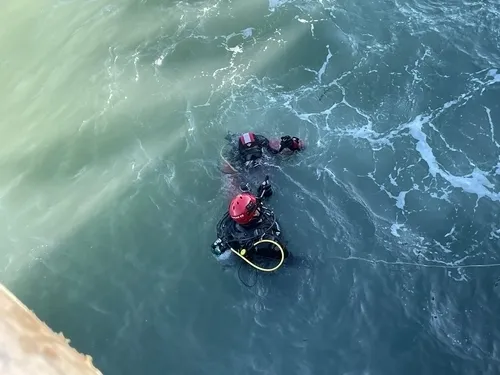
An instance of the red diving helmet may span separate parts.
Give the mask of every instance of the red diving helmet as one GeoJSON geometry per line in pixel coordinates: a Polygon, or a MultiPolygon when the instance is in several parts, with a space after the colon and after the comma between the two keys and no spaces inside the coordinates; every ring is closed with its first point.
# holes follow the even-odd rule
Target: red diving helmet
{"type": "Polygon", "coordinates": [[[229,206],[229,215],[236,223],[244,225],[249,223],[253,218],[257,210],[258,206],[257,198],[250,193],[242,193],[233,198],[229,206]]]}

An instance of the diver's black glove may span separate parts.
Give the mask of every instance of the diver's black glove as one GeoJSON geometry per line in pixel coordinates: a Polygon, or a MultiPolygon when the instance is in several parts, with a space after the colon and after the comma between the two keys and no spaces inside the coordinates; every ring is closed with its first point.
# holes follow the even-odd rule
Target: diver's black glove
{"type": "Polygon", "coordinates": [[[291,150],[292,151],[296,151],[300,150],[300,139],[297,137],[292,137],[288,135],[281,137],[280,148],[280,153],[283,149],[287,148],[291,150]]]}
{"type": "Polygon", "coordinates": [[[272,188],[270,183],[269,180],[269,176],[266,176],[265,180],[261,184],[258,188],[258,196],[263,198],[267,198],[271,196],[273,192],[272,193],[272,188]]]}

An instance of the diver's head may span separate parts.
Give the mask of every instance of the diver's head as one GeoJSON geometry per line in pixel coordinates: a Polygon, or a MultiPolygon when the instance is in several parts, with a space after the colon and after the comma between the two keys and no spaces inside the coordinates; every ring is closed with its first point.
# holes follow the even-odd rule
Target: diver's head
{"type": "Polygon", "coordinates": [[[242,193],[237,195],[231,202],[229,206],[229,214],[232,219],[237,223],[243,225],[247,224],[252,221],[253,218],[258,215],[258,207],[259,205],[256,197],[252,194],[247,192],[242,193]]]}

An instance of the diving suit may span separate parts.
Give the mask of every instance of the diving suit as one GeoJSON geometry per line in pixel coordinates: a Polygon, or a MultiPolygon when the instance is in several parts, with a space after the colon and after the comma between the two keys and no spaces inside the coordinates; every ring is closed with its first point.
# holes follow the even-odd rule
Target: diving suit
{"type": "Polygon", "coordinates": [[[217,239],[212,245],[212,253],[218,258],[223,258],[234,251],[252,262],[259,257],[270,259],[276,259],[280,260],[288,257],[288,252],[282,242],[280,226],[277,222],[273,211],[263,204],[263,200],[272,195],[272,188],[269,182],[268,175],[265,180],[258,188],[257,196],[253,195],[245,184],[241,188],[241,193],[235,196],[231,201],[227,211],[220,220],[217,225],[217,239]],[[283,250],[283,255],[277,245],[283,250]],[[259,242],[262,240],[268,240],[270,241],[259,242]]]}
{"type": "Polygon", "coordinates": [[[281,140],[275,139],[270,140],[264,136],[251,132],[247,132],[239,135],[228,133],[226,139],[230,143],[221,152],[221,157],[224,163],[221,171],[226,174],[227,178],[225,179],[230,191],[230,196],[234,195],[235,193],[242,184],[255,184],[262,180],[264,175],[268,173],[268,169],[263,162],[265,149],[268,154],[274,155],[281,154],[290,154],[304,150],[304,142],[297,137],[292,137],[288,135],[282,136],[281,140]],[[222,154],[225,149],[225,156],[222,154]]]}
{"type": "Polygon", "coordinates": [[[292,137],[288,135],[282,136],[279,145],[277,140],[270,140],[264,136],[250,132],[246,132],[237,137],[237,146],[236,143],[236,135],[229,133],[225,138],[230,142],[232,147],[226,158],[223,157],[226,164],[222,170],[226,173],[235,173],[253,168],[261,164],[264,149],[271,154],[276,155],[285,151],[293,153],[304,149],[304,142],[297,137],[292,137]]]}

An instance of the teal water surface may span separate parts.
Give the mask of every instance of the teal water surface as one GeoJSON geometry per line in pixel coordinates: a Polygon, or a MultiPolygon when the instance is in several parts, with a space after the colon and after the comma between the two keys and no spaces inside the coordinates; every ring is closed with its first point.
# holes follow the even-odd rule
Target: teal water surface
{"type": "MultiPolygon", "coordinates": [[[[90,354],[104,374],[315,374],[499,374],[498,322],[500,262],[498,253],[500,194],[500,71],[500,3],[496,1],[432,1],[428,0],[348,1],[163,1],[97,0],[89,2],[44,0],[36,3],[8,0],[0,17],[2,100],[0,167],[0,206],[3,244],[0,256],[1,280],[55,330],[64,332],[78,350],[90,354]],[[255,287],[247,288],[239,280],[237,267],[223,267],[211,256],[210,245],[215,239],[215,226],[228,204],[228,178],[220,173],[219,153],[227,133],[249,130],[274,138],[284,134],[300,136],[309,145],[303,154],[269,160],[270,178],[276,192],[269,203],[278,216],[290,250],[299,260],[270,275],[259,275],[255,287]]],[[[253,278],[248,270],[239,276],[253,278]]]]}

